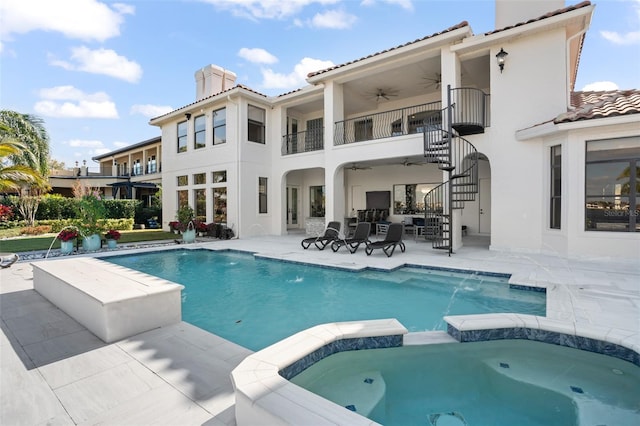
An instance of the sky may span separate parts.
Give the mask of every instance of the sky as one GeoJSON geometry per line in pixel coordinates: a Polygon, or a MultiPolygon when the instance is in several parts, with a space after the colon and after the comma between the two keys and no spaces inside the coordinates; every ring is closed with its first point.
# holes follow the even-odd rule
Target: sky
{"type": "MultiPolygon", "coordinates": [[[[347,62],[436,33],[466,20],[475,35],[494,30],[494,0],[137,0],[125,1],[71,0],[0,0],[0,109],[35,115],[43,119],[50,138],[51,157],[69,167],[86,160],[91,169],[98,168],[92,157],[161,135],[160,128],[148,124],[150,119],[196,101],[194,71],[213,63],[237,74],[236,82],[266,95],[278,95],[303,87],[307,73],[347,62]]],[[[584,44],[575,90],[640,89],[640,0],[591,0],[596,9],[584,44]]],[[[566,6],[580,3],[568,0],[566,6]]]]}

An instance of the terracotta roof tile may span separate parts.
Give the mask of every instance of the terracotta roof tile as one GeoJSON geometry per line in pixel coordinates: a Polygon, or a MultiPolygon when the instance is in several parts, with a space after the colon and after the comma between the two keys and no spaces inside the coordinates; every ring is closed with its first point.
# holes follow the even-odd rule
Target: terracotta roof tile
{"type": "Polygon", "coordinates": [[[469,26],[468,21],[463,21],[458,24],[448,28],[444,30],[422,38],[388,49],[348,62],[325,69],[309,73],[306,77],[311,77],[353,64],[366,59],[373,57],[413,44],[456,30],[462,28],[469,26]]]}
{"type": "Polygon", "coordinates": [[[571,104],[574,109],[559,115],[554,120],[555,124],[579,121],[593,119],[606,118],[640,113],[640,90],[636,89],[630,90],[601,91],[597,92],[592,91],[584,92],[572,92],[571,97],[571,104]]]}
{"type": "Polygon", "coordinates": [[[535,18],[509,26],[502,28],[493,30],[489,32],[485,33],[485,35],[493,34],[517,27],[535,22],[565,13],[585,7],[590,6],[592,2],[588,1],[583,1],[583,2],[547,13],[539,17],[535,18]]]}

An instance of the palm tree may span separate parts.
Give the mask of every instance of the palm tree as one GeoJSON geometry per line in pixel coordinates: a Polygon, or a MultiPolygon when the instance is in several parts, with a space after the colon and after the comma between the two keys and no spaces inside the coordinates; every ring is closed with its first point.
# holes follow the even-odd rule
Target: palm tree
{"type": "Polygon", "coordinates": [[[9,155],[9,158],[14,165],[20,165],[29,167],[39,173],[42,177],[47,178],[49,171],[49,137],[44,125],[44,121],[35,115],[23,114],[13,111],[3,109],[0,113],[0,143],[8,139],[15,140],[21,143],[23,147],[20,151],[9,155]]]}
{"type": "MultiPolygon", "coordinates": [[[[19,192],[24,185],[31,186],[42,187],[46,186],[46,180],[35,170],[28,166],[13,163],[10,158],[21,154],[21,152],[26,150],[24,145],[15,140],[6,139],[0,141],[0,192],[19,192]]],[[[2,131],[2,126],[0,122],[0,131],[2,131]]]]}

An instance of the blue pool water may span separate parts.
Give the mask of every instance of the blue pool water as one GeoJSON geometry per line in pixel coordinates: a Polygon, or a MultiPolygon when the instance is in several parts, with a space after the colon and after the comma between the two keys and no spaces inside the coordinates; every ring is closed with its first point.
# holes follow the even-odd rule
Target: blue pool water
{"type": "Polygon", "coordinates": [[[487,342],[422,345],[393,348],[341,352],[323,359],[290,380],[294,383],[386,426],[409,425],[576,426],[636,426],[640,424],[640,368],[620,359],[566,347],[522,340],[505,340],[487,342]]]}
{"type": "Polygon", "coordinates": [[[389,318],[397,318],[409,331],[446,330],[446,323],[441,319],[445,315],[507,312],[546,315],[545,293],[508,288],[507,278],[418,268],[402,268],[393,272],[371,271],[356,272],[256,258],[250,254],[230,251],[216,252],[205,250],[176,250],[170,251],[110,257],[104,260],[184,285],[182,313],[183,320],[255,351],[312,326],[331,322],[389,318]]]}

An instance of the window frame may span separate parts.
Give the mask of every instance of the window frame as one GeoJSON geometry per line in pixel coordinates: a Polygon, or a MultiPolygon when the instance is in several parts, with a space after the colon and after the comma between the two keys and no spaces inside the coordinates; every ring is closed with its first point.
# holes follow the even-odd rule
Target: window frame
{"type": "Polygon", "coordinates": [[[247,106],[247,140],[251,142],[262,144],[266,144],[266,110],[262,108],[249,104],[247,106]],[[262,121],[259,121],[251,117],[255,117],[259,113],[262,117],[261,116],[262,121]],[[256,114],[251,113],[252,110],[255,110],[256,114]]]}
{"type": "Polygon", "coordinates": [[[188,120],[177,123],[176,133],[177,137],[177,153],[187,152],[188,146],[187,148],[188,140],[187,141],[188,133],[188,120]],[[182,130],[185,132],[181,133],[181,131],[182,130]]]}
{"type": "Polygon", "coordinates": [[[550,147],[550,170],[549,203],[549,228],[561,230],[562,214],[562,145],[555,145],[550,147]]]}
{"type": "Polygon", "coordinates": [[[194,149],[200,149],[206,147],[206,116],[203,114],[194,118],[193,125],[194,137],[193,142],[194,149]]]}
{"type": "Polygon", "coordinates": [[[213,146],[223,144],[227,142],[226,133],[226,107],[224,107],[213,111],[212,116],[212,128],[213,130],[212,132],[213,146]],[[217,142],[218,138],[217,136],[219,131],[224,131],[224,138],[219,142],[217,142]],[[224,118],[218,122],[217,117],[222,110],[224,113],[224,118]]]}
{"type": "Polygon", "coordinates": [[[268,214],[268,177],[258,177],[258,214],[268,214]]]}

